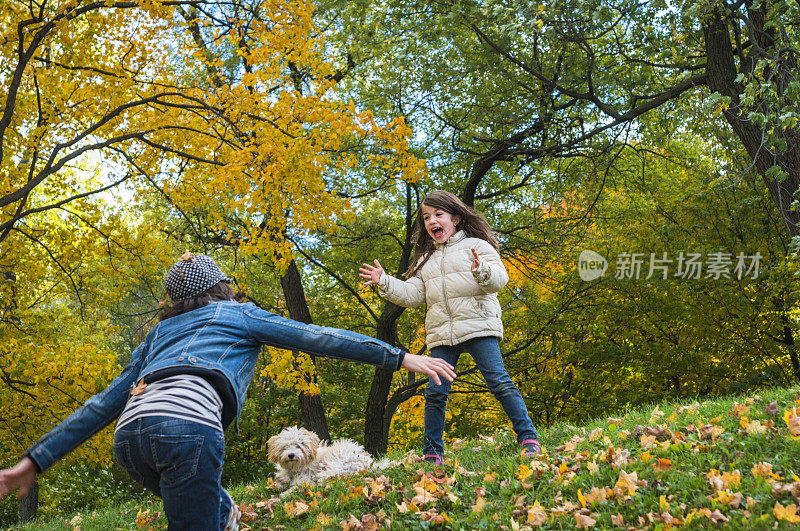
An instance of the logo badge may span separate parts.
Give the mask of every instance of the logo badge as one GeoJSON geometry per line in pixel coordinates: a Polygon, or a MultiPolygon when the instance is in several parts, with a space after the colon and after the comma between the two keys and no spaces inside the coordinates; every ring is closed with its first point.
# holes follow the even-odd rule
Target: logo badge
{"type": "Polygon", "coordinates": [[[590,281],[602,277],[608,266],[607,260],[600,254],[591,250],[582,250],[578,258],[578,271],[580,278],[584,281],[590,281]]]}

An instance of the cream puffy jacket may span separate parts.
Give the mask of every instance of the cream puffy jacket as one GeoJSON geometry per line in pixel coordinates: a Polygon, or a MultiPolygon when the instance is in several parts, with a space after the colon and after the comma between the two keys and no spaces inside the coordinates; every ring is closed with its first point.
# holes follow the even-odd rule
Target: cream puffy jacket
{"type": "Polygon", "coordinates": [[[426,302],[428,307],[425,322],[427,345],[429,349],[441,345],[455,345],[473,338],[491,336],[502,339],[503,331],[500,305],[496,294],[504,287],[509,278],[499,255],[492,245],[482,239],[466,237],[464,231],[458,231],[443,244],[437,244],[434,252],[418,272],[406,281],[401,280],[384,273],[379,280],[378,286],[380,295],[393,303],[406,307],[416,307],[426,302]],[[481,260],[480,268],[474,275],[471,270],[473,257],[471,252],[474,247],[481,260]]]}

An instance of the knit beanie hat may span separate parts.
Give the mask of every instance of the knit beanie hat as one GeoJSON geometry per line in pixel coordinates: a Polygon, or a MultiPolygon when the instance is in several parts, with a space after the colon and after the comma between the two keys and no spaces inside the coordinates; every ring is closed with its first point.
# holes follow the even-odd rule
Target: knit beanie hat
{"type": "Polygon", "coordinates": [[[165,289],[174,303],[198,295],[222,281],[231,281],[221,270],[213,259],[205,255],[195,255],[187,250],[181,257],[170,269],[165,278],[165,289]]]}

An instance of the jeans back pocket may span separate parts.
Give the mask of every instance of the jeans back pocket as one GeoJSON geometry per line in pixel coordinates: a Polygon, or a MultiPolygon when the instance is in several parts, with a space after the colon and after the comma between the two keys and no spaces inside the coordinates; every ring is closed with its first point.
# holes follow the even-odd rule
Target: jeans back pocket
{"type": "Polygon", "coordinates": [[[204,435],[155,435],[150,435],[150,443],[153,461],[160,476],[162,483],[167,484],[179,483],[196,475],[200,455],[204,440],[204,435]]]}

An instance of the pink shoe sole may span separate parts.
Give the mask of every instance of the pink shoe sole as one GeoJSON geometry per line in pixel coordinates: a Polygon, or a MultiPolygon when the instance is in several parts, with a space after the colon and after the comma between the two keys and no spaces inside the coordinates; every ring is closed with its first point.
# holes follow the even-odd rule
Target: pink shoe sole
{"type": "Polygon", "coordinates": [[[422,457],[423,461],[429,462],[432,463],[437,466],[443,464],[443,457],[436,454],[424,454],[422,457]]]}

